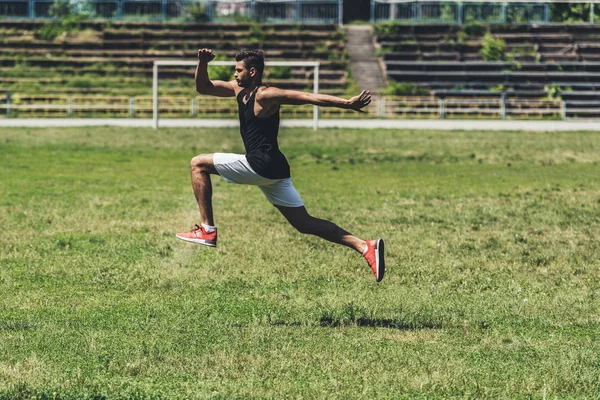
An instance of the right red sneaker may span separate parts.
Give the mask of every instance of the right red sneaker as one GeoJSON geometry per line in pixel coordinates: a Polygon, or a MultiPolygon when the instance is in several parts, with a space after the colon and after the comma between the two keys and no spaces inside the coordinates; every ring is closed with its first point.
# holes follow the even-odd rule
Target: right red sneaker
{"type": "Polygon", "coordinates": [[[367,261],[372,269],[374,275],[377,282],[380,282],[383,278],[385,271],[384,248],[384,243],[383,239],[373,240],[367,241],[367,250],[363,256],[367,261]]]}
{"type": "Polygon", "coordinates": [[[184,233],[177,233],[176,237],[182,240],[194,243],[201,244],[213,247],[216,247],[217,241],[217,234],[216,227],[213,232],[207,233],[203,227],[196,224],[194,228],[188,232],[184,233]]]}

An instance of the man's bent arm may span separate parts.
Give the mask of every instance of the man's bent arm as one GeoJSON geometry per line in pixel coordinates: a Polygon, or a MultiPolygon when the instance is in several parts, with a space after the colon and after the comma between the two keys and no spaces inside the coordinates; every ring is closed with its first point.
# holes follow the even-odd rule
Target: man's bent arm
{"type": "Polygon", "coordinates": [[[207,62],[199,61],[195,73],[195,84],[197,93],[221,97],[235,97],[235,90],[233,89],[232,82],[228,82],[217,80],[211,81],[209,78],[207,68],[208,64],[207,62]]]}
{"type": "Polygon", "coordinates": [[[335,107],[347,109],[351,109],[357,111],[362,112],[362,108],[368,105],[371,101],[371,97],[369,91],[364,91],[348,100],[334,96],[329,95],[278,89],[273,86],[262,91],[260,98],[260,103],[265,103],[266,105],[281,104],[300,105],[309,104],[326,107],[335,107]]]}

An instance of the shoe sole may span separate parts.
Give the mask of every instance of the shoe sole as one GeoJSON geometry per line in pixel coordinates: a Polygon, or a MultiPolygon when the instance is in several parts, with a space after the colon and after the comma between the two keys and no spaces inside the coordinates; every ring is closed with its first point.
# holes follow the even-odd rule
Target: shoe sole
{"type": "Polygon", "coordinates": [[[377,271],[376,282],[380,282],[383,278],[385,273],[385,268],[384,247],[384,243],[383,239],[378,239],[376,243],[376,269],[377,271]]]}
{"type": "Polygon", "coordinates": [[[216,247],[216,242],[213,242],[200,239],[195,239],[182,237],[178,235],[176,235],[177,238],[184,241],[193,243],[205,245],[211,247],[216,247]]]}

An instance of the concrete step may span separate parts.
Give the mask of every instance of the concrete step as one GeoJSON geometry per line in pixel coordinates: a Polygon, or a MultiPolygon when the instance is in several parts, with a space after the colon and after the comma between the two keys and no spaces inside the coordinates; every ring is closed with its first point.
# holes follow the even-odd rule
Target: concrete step
{"type": "Polygon", "coordinates": [[[374,95],[378,94],[380,90],[384,89],[387,85],[385,74],[383,69],[378,59],[375,55],[375,51],[374,38],[372,32],[372,27],[367,25],[345,25],[346,35],[346,48],[350,57],[350,66],[353,76],[361,90],[369,90],[374,95]]]}

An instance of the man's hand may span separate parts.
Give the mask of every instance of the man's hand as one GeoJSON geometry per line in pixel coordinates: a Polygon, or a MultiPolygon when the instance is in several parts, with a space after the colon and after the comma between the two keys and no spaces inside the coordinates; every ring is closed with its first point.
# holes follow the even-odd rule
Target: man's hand
{"type": "Polygon", "coordinates": [[[365,107],[370,104],[371,100],[371,97],[370,92],[365,90],[361,92],[358,96],[353,97],[349,99],[349,103],[348,108],[354,110],[358,112],[364,112],[361,108],[365,107]]]}
{"type": "Polygon", "coordinates": [[[212,49],[208,49],[205,48],[198,50],[198,58],[199,62],[206,63],[210,62],[211,61],[215,58],[215,54],[213,54],[212,49]]]}

